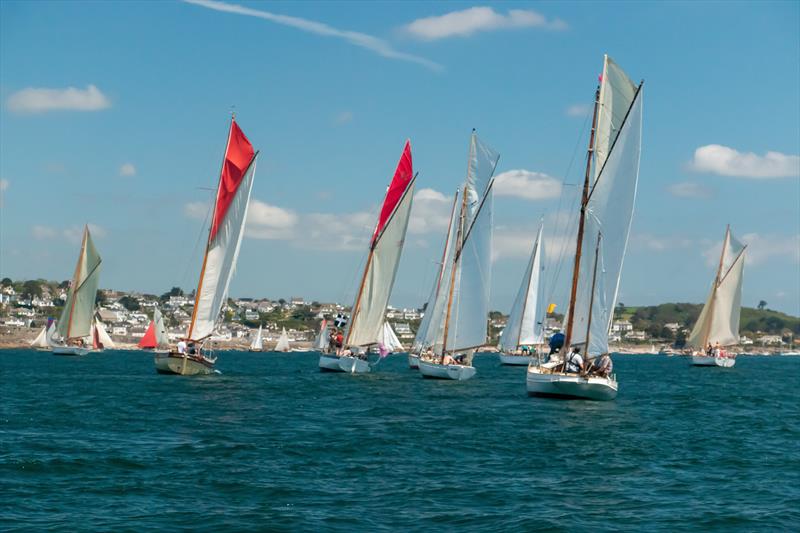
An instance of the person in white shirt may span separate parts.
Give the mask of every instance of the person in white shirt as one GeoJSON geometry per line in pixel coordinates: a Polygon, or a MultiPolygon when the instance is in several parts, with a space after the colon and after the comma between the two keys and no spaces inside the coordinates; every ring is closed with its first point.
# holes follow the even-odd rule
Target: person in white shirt
{"type": "Polygon", "coordinates": [[[582,356],[580,353],[580,349],[576,347],[567,357],[567,363],[566,368],[567,372],[574,373],[582,373],[584,370],[584,361],[582,356]]]}
{"type": "Polygon", "coordinates": [[[180,340],[177,345],[177,350],[179,354],[185,354],[187,345],[185,341],[184,340],[180,340]]]}

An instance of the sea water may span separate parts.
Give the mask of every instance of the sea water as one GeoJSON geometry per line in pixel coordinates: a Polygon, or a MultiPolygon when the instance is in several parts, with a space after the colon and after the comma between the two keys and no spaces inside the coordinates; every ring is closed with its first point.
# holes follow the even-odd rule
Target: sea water
{"type": "Polygon", "coordinates": [[[217,376],[189,377],[156,375],[150,353],[114,350],[73,358],[26,350],[0,350],[0,530],[66,531],[229,530],[394,531],[464,530],[523,531],[540,529],[570,531],[635,530],[800,530],[800,357],[739,357],[733,369],[690,367],[686,358],[659,356],[613,356],[620,387],[616,401],[600,402],[531,398],[526,395],[524,367],[501,367],[494,355],[476,356],[477,377],[467,382],[425,380],[408,368],[405,355],[390,356],[367,375],[323,374],[317,370],[317,353],[220,353],[217,376]]]}

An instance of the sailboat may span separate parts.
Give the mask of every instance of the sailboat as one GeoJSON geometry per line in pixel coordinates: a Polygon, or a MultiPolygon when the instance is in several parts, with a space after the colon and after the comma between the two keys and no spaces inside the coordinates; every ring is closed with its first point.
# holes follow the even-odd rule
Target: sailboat
{"type": "Polygon", "coordinates": [[[137,346],[142,349],[155,349],[168,347],[170,343],[162,315],[158,308],[154,308],[153,319],[150,323],[144,335],[137,346]]]}
{"type": "Polygon", "coordinates": [[[286,332],[285,328],[281,328],[283,329],[274,349],[274,351],[279,352],[290,352],[290,344],[287,332],[286,332]]]}
{"type": "Polygon", "coordinates": [[[543,287],[542,278],[544,269],[542,259],[544,253],[542,235],[543,226],[540,225],[527,268],[506,325],[499,339],[499,358],[501,363],[505,365],[526,366],[535,360],[533,353],[536,346],[544,344],[544,310],[543,287]]]}
{"type": "Polygon", "coordinates": [[[388,321],[384,323],[379,339],[378,345],[383,347],[388,353],[404,351],[404,348],[388,321]]]}
{"type": "Polygon", "coordinates": [[[486,344],[491,267],[493,200],[492,190],[494,181],[493,177],[500,155],[480,141],[473,129],[470,142],[467,176],[462,189],[456,196],[450,222],[441,272],[426,310],[430,317],[424,327],[424,335],[418,346],[421,351],[418,366],[423,377],[466,381],[475,375],[472,359],[476,349],[486,344]],[[456,217],[455,204],[459,206],[456,217]]]}
{"type": "MultiPolygon", "coordinates": [[[[600,85],[596,91],[585,175],[581,201],[569,304],[566,322],[564,350],[571,351],[564,359],[568,361],[572,353],[582,351],[586,359],[584,369],[591,368],[592,360],[609,354],[608,340],[630,228],[637,187],[641,142],[643,83],[635,85],[615,62],[606,55],[600,85]]],[[[619,388],[614,374],[601,375],[597,372],[567,373],[563,365],[547,364],[529,367],[527,373],[527,392],[532,395],[602,400],[615,399],[619,388]]]]}
{"type": "Polygon", "coordinates": [[[114,348],[116,347],[106,330],[105,326],[99,318],[95,317],[92,328],[92,333],[91,333],[93,349],[98,350],[109,348],[114,348]]]}
{"type": "Polygon", "coordinates": [[[56,323],[54,319],[50,318],[48,321],[47,325],[43,326],[36,338],[31,342],[30,346],[41,351],[49,351],[51,348],[53,334],[55,333],[56,323]]]}
{"type": "Polygon", "coordinates": [[[322,319],[320,325],[320,329],[318,334],[314,341],[313,348],[315,350],[324,353],[328,353],[330,346],[330,333],[328,328],[328,324],[326,319],[322,319]]]}
{"type": "Polygon", "coordinates": [[[364,270],[343,340],[343,344],[335,354],[321,354],[319,362],[320,370],[356,373],[369,373],[370,366],[366,358],[366,350],[380,342],[386,309],[393,285],[407,230],[416,176],[413,172],[410,140],[407,140],[394,174],[386,193],[370,243],[364,270]]]}
{"type": "Polygon", "coordinates": [[[698,366],[734,367],[736,354],[725,352],[722,348],[739,343],[739,328],[743,271],[746,246],[734,238],[728,225],[723,243],[719,264],[710,294],[687,341],[687,345],[694,349],[691,358],[691,365],[698,366]]]}
{"type": "Polygon", "coordinates": [[[87,354],[90,350],[89,344],[95,337],[93,330],[96,297],[99,281],[100,268],[102,261],[93,243],[89,229],[87,224],[84,229],[79,257],[62,314],[57,323],[56,330],[50,341],[53,354],[73,356],[87,354]]]}
{"type": "Polygon", "coordinates": [[[263,326],[259,325],[258,331],[249,348],[249,351],[254,352],[258,352],[263,351],[263,346],[262,327],[263,326]]]}
{"type": "Polygon", "coordinates": [[[220,319],[220,311],[227,298],[228,289],[237,261],[245,224],[258,155],[245,135],[232,117],[211,219],[211,223],[196,294],[192,316],[188,328],[185,341],[181,341],[175,349],[166,354],[156,353],[154,359],[156,370],[160,373],[186,375],[200,375],[214,372],[215,357],[210,353],[210,339],[220,319]]]}

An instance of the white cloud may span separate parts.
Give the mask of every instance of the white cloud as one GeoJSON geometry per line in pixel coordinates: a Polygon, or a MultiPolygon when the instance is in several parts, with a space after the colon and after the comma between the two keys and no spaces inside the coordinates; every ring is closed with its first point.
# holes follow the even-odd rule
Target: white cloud
{"type": "MultiPolygon", "coordinates": [[[[73,242],[80,242],[82,239],[84,226],[74,225],[63,229],[59,231],[58,229],[43,225],[34,225],[31,229],[31,233],[35,239],[41,240],[57,238],[64,238],[73,242]]],[[[101,238],[106,236],[107,232],[103,227],[93,224],[88,224],[90,232],[93,238],[101,238]]]]}
{"type": "Polygon", "coordinates": [[[342,111],[336,115],[335,119],[335,123],[340,125],[349,123],[353,121],[354,116],[351,111],[342,111]]]}
{"type": "Polygon", "coordinates": [[[278,14],[214,0],[184,0],[185,2],[218,11],[254,17],[291,27],[313,34],[341,39],[351,44],[371,51],[383,57],[416,63],[435,71],[442,71],[442,66],[425,58],[401,52],[395,49],[385,40],[363,33],[339,29],[320,22],[302,18],[278,14]]]}
{"type": "Polygon", "coordinates": [[[800,176],[800,155],[790,155],[769,151],[763,157],[751,152],[740,152],[732,148],[720,145],[713,144],[697,148],[689,165],[690,170],[702,173],[711,173],[726,176],[750,178],[775,178],[800,176]]]}
{"type": "Polygon", "coordinates": [[[707,198],[711,196],[711,189],[698,183],[690,182],[680,182],[668,186],[667,189],[673,196],[685,198],[707,198]]]}
{"type": "Polygon", "coordinates": [[[584,117],[588,116],[592,109],[590,105],[586,104],[574,104],[567,107],[566,111],[566,115],[572,117],[584,117]]]}
{"type": "Polygon", "coordinates": [[[261,239],[289,239],[293,237],[298,221],[298,217],[293,211],[275,206],[270,205],[256,199],[251,199],[248,210],[248,214],[245,229],[245,235],[249,237],[261,239]]]}
{"type": "Polygon", "coordinates": [[[659,236],[647,233],[633,233],[630,237],[631,249],[642,249],[651,252],[661,252],[689,248],[695,244],[694,240],[689,238],[678,236],[659,236]]]}
{"type": "Polygon", "coordinates": [[[506,15],[494,11],[492,7],[480,6],[452,12],[442,15],[428,17],[415,20],[403,27],[403,32],[419,39],[429,41],[452,37],[467,37],[476,33],[504,29],[527,28],[535,27],[549,29],[566,29],[566,24],[559,19],[549,20],[544,16],[537,12],[530,10],[510,9],[506,15]]]}
{"type": "Polygon", "coordinates": [[[209,204],[205,202],[199,201],[194,202],[190,202],[185,204],[183,210],[185,215],[189,218],[200,220],[204,220],[208,214],[210,209],[209,204]]]}
{"type": "Polygon", "coordinates": [[[131,163],[126,163],[120,166],[119,175],[125,177],[130,177],[136,175],[136,170],[135,166],[131,163]]]}
{"type": "MultiPolygon", "coordinates": [[[[787,236],[775,235],[763,235],[756,233],[749,233],[743,235],[738,239],[748,245],[746,252],[746,265],[757,265],[772,261],[787,261],[793,263],[800,263],[800,234],[787,236]]],[[[717,267],[722,245],[720,241],[703,253],[707,265],[717,267]]]]}
{"type": "Polygon", "coordinates": [[[33,237],[40,240],[46,239],[53,238],[57,235],[57,231],[53,228],[47,226],[39,225],[34,225],[31,230],[33,237]]]}
{"type": "Polygon", "coordinates": [[[534,200],[548,199],[557,198],[561,193],[561,182],[558,180],[546,174],[521,169],[505,171],[495,177],[494,191],[497,196],[510,196],[534,200]]]}
{"type": "Polygon", "coordinates": [[[7,101],[7,107],[11,112],[26,113],[40,113],[61,110],[84,111],[96,111],[108,108],[112,105],[107,97],[94,85],[88,85],[85,90],[72,87],[61,89],[37,88],[26,88],[10,95],[7,101]]]}
{"type": "Polygon", "coordinates": [[[447,231],[447,227],[452,209],[453,198],[446,196],[442,193],[430,188],[423,188],[415,193],[409,223],[408,232],[412,234],[422,234],[434,232],[439,232],[443,233],[447,231]]]}

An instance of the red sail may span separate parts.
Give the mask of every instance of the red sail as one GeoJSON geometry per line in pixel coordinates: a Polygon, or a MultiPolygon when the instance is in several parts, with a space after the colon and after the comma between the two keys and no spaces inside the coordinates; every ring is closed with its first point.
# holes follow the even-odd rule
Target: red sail
{"type": "Polygon", "coordinates": [[[406,140],[404,149],[389,187],[381,210],[376,228],[372,238],[372,245],[374,245],[376,239],[381,233],[387,221],[392,214],[411,180],[413,176],[413,172],[410,140],[406,140]]]}
{"type": "Polygon", "coordinates": [[[104,347],[100,340],[99,339],[99,334],[97,326],[96,325],[92,327],[92,331],[93,347],[95,349],[103,349],[104,347]]]}
{"type": "Polygon", "coordinates": [[[144,349],[153,348],[157,347],[157,342],[155,332],[155,325],[154,321],[151,321],[146,332],[138,344],[139,347],[144,349]]]}
{"type": "Polygon", "coordinates": [[[215,208],[209,240],[210,242],[214,239],[243,178],[246,171],[254,156],[254,150],[251,144],[234,120],[232,119],[227,149],[224,160],[216,197],[215,208]]]}

